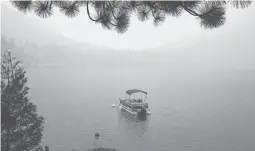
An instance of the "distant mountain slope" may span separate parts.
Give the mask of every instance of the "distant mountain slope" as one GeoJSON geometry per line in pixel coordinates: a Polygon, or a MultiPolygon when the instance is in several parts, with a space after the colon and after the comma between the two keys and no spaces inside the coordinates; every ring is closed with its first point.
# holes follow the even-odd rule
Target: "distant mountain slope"
{"type": "Polygon", "coordinates": [[[34,18],[30,16],[26,15],[21,12],[18,11],[13,8],[9,8],[9,3],[8,5],[6,4],[10,2],[2,2],[1,9],[1,34],[14,39],[21,42],[30,42],[38,44],[36,45],[55,44],[64,44],[69,41],[68,39],[64,37],[53,28],[51,28],[45,25],[40,19],[41,18],[34,18]]]}

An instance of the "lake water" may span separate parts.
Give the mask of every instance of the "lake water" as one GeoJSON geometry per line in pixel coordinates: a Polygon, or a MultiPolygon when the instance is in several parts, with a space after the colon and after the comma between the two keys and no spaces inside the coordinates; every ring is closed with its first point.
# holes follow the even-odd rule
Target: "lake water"
{"type": "Polygon", "coordinates": [[[43,145],[49,145],[51,151],[70,151],[73,149],[79,151],[88,149],[99,146],[113,148],[123,151],[255,151],[255,129],[255,72],[247,71],[229,71],[225,70],[206,72],[198,70],[195,72],[176,70],[172,71],[170,68],[160,69],[123,68],[109,69],[105,68],[101,69],[64,67],[46,68],[35,68],[27,69],[28,81],[31,89],[30,93],[32,102],[38,105],[39,112],[48,119],[45,127],[43,141],[43,145]],[[125,96],[125,91],[132,88],[138,88],[148,92],[148,101],[152,114],[145,119],[138,119],[118,110],[118,108],[112,108],[111,104],[118,104],[118,98],[125,96]],[[98,129],[101,133],[101,138],[95,141],[94,134],[98,129]]]}

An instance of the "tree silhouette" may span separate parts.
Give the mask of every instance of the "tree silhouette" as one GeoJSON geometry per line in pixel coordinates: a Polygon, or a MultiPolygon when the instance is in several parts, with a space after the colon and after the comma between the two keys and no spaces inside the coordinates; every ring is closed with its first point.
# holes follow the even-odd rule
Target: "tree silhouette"
{"type": "Polygon", "coordinates": [[[1,150],[4,151],[17,150],[21,151],[24,150],[39,149],[40,147],[39,145],[41,141],[44,121],[44,119],[42,116],[38,115],[36,105],[35,105],[29,101],[28,94],[29,88],[26,86],[27,80],[24,69],[20,65],[20,61],[16,61],[16,57],[12,57],[10,50],[2,55],[1,62],[1,150]]]}
{"type": "Polygon", "coordinates": [[[225,15],[226,9],[226,5],[229,4],[235,8],[245,8],[251,5],[252,1],[232,1],[175,1],[51,1],[11,1],[14,7],[21,11],[25,13],[33,11],[36,15],[40,17],[45,18],[52,16],[54,8],[57,8],[67,16],[71,18],[75,17],[79,14],[81,7],[86,7],[87,13],[89,19],[97,23],[101,24],[103,28],[111,30],[114,29],[119,33],[123,33],[127,31],[130,23],[130,18],[131,14],[135,13],[140,21],[144,21],[152,18],[155,25],[159,25],[164,22],[167,16],[180,17],[184,12],[188,12],[191,15],[197,18],[200,22],[201,27],[207,29],[216,28],[221,26],[225,23],[226,19],[225,15]]]}

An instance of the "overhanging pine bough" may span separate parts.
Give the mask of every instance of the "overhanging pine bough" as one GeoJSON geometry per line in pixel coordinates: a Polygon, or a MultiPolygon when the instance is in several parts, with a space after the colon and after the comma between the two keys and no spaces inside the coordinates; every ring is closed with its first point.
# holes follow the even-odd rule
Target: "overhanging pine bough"
{"type": "Polygon", "coordinates": [[[103,28],[110,30],[115,30],[119,33],[123,33],[127,31],[130,23],[130,18],[131,14],[135,14],[140,21],[145,21],[152,18],[155,26],[159,25],[165,21],[166,16],[179,17],[185,12],[189,13],[192,16],[196,17],[200,21],[200,25],[202,28],[209,29],[216,28],[225,24],[226,18],[225,14],[226,10],[226,5],[234,6],[232,7],[237,8],[245,8],[251,5],[252,1],[11,1],[14,7],[21,11],[25,13],[30,12],[34,12],[38,16],[43,18],[47,18],[53,15],[53,9],[57,8],[67,16],[71,18],[75,17],[79,14],[81,7],[86,7],[86,11],[89,19],[96,23],[100,23],[103,28]]]}

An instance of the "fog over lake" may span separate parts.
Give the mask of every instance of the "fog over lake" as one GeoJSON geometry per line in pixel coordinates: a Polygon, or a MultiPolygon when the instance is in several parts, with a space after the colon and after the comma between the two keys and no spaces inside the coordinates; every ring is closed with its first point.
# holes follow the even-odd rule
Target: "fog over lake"
{"type": "Polygon", "coordinates": [[[165,151],[170,150],[183,151],[198,150],[196,151],[209,150],[207,151],[220,150],[228,151],[237,150],[243,150],[252,151],[255,147],[253,141],[255,138],[255,134],[253,129],[255,125],[254,115],[255,83],[255,71],[213,71],[206,73],[202,71],[194,72],[181,71],[177,72],[168,68],[153,70],[136,67],[125,69],[104,69],[66,68],[40,68],[28,70],[29,84],[32,88],[31,95],[31,99],[38,105],[40,110],[47,119],[47,123],[45,129],[43,142],[48,145],[54,150],[59,151],[75,149],[80,150],[88,149],[97,145],[107,147],[116,148],[122,151],[137,150],[144,150],[148,151],[160,150],[165,151]],[[118,97],[123,97],[125,94],[125,90],[133,87],[142,89],[148,91],[148,100],[152,114],[145,120],[138,120],[131,116],[120,111],[116,108],[112,108],[110,104],[118,104],[118,97]],[[94,133],[98,128],[101,133],[100,140],[94,141],[94,133]]]}

